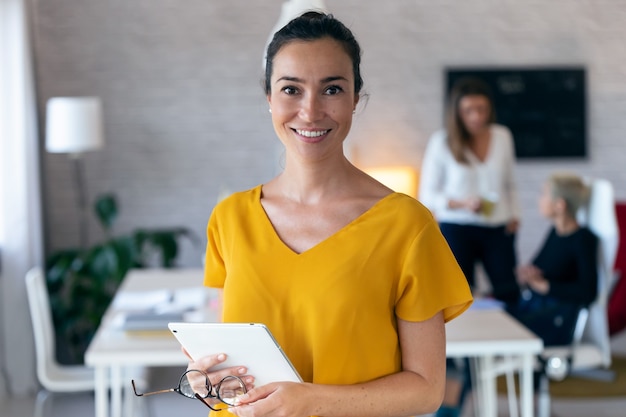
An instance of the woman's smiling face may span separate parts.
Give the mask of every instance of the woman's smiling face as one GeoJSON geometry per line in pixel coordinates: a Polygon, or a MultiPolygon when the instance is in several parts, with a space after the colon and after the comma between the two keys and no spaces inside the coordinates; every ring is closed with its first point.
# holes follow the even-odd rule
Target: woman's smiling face
{"type": "Polygon", "coordinates": [[[274,58],[271,79],[271,91],[267,98],[270,106],[274,129],[288,152],[295,151],[304,156],[320,158],[333,150],[340,149],[351,127],[352,115],[358,101],[358,95],[354,90],[353,62],[340,43],[329,37],[311,41],[292,41],[281,48],[274,58]]]}

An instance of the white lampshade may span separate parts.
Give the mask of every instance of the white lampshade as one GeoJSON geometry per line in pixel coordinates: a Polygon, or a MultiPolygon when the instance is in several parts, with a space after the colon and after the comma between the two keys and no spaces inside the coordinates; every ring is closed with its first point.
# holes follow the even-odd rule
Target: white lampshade
{"type": "Polygon", "coordinates": [[[104,143],[102,116],[102,103],[98,97],[55,97],[48,100],[47,107],[46,140],[46,151],[53,153],[64,153],[77,154],[102,148],[104,143]]]}

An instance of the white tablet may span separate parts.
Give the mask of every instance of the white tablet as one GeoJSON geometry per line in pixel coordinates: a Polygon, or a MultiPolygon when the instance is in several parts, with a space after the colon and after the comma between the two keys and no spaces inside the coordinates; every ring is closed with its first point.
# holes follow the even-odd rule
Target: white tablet
{"type": "Polygon", "coordinates": [[[246,366],[249,374],[255,377],[255,386],[261,386],[270,382],[285,381],[302,382],[301,378],[269,330],[265,325],[256,323],[210,323],[172,322],[167,325],[172,333],[191,356],[194,360],[210,354],[227,353],[227,360],[214,368],[219,369],[232,366],[246,366]]]}

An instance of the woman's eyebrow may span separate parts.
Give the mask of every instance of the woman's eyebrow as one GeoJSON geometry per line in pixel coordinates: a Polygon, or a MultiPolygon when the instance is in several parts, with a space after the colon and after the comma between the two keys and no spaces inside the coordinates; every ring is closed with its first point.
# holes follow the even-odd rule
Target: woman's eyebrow
{"type": "Polygon", "coordinates": [[[321,83],[326,83],[336,81],[348,81],[346,77],[340,76],[330,76],[332,77],[327,77],[322,80],[321,83]]]}
{"type": "MultiPolygon", "coordinates": [[[[340,76],[328,76],[330,77],[323,78],[320,82],[320,84],[322,84],[335,81],[347,81],[346,77],[340,76]]],[[[303,82],[303,80],[297,77],[287,76],[282,76],[276,80],[276,82],[285,81],[301,83],[303,82]]]]}
{"type": "Polygon", "coordinates": [[[277,83],[281,81],[297,82],[301,83],[303,81],[299,78],[290,76],[284,76],[277,79],[276,82],[277,83]]]}

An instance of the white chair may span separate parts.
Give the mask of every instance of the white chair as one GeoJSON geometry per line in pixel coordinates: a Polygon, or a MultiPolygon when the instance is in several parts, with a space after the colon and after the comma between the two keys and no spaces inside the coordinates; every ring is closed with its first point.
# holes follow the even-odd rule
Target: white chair
{"type": "MultiPolygon", "coordinates": [[[[43,388],[38,394],[35,409],[35,417],[43,417],[45,413],[45,405],[50,393],[70,393],[93,392],[95,388],[94,370],[84,365],[64,365],[57,362],[55,349],[56,341],[49,295],[43,270],[39,267],[35,267],[26,273],[26,282],[27,294],[34,336],[36,356],[36,371],[38,379],[43,388]]],[[[130,379],[134,379],[139,386],[145,389],[149,375],[146,369],[142,367],[137,367],[128,371],[129,385],[130,392],[130,379]]],[[[145,401],[134,401],[133,396],[129,395],[130,400],[125,402],[125,414],[130,415],[141,415],[147,411],[142,408],[145,401]]]]}
{"type": "Polygon", "coordinates": [[[26,287],[35,343],[36,357],[36,371],[38,379],[44,389],[39,392],[34,416],[39,417],[43,415],[45,400],[51,392],[65,393],[94,391],[94,373],[92,369],[81,365],[62,365],[56,360],[55,351],[55,336],[49,297],[43,270],[39,266],[29,270],[26,276],[26,287]]]}

